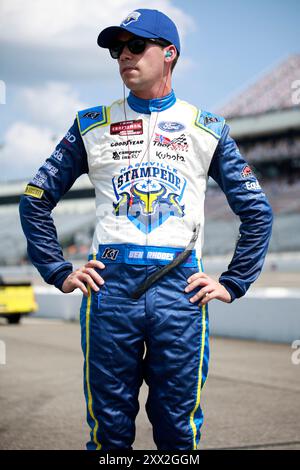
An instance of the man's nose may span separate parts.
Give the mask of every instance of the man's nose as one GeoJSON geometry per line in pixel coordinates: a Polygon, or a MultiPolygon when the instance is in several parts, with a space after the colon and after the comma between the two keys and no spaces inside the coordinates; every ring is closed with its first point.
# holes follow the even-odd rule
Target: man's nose
{"type": "Polygon", "coordinates": [[[132,54],[128,48],[128,47],[126,44],[125,47],[123,49],[122,53],[120,54],[120,58],[121,62],[123,60],[131,59],[132,58],[132,54]]]}

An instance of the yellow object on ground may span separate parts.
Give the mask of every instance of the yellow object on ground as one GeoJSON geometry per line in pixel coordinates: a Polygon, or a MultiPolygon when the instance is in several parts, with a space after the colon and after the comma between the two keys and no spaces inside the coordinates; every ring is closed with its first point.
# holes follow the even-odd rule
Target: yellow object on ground
{"type": "Polygon", "coordinates": [[[33,288],[30,283],[13,283],[9,284],[0,284],[0,316],[4,316],[8,318],[10,315],[14,315],[27,314],[33,312],[37,310],[37,302],[36,304],[33,288]]]}

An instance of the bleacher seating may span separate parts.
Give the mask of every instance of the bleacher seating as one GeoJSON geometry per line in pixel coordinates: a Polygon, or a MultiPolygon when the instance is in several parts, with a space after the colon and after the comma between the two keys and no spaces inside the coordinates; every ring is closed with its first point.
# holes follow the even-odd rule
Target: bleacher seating
{"type": "Polygon", "coordinates": [[[218,109],[217,113],[228,118],[233,117],[259,114],[273,110],[279,110],[296,106],[293,93],[292,84],[298,80],[300,76],[300,54],[296,54],[291,56],[277,66],[272,68],[271,70],[263,74],[262,78],[256,80],[253,84],[249,86],[232,99],[229,99],[227,104],[218,109]]]}

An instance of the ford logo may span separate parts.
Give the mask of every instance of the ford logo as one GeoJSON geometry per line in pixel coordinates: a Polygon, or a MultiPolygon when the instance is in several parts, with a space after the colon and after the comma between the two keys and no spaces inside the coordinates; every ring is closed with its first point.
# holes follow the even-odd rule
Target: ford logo
{"type": "Polygon", "coordinates": [[[182,124],[177,122],[167,121],[163,121],[159,123],[158,126],[161,130],[168,132],[177,132],[181,131],[185,129],[185,126],[182,124]]]}

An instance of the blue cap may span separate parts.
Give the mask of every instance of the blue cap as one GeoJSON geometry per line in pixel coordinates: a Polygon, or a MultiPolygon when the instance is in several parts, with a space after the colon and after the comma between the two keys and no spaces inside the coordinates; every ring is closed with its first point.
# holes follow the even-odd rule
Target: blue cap
{"type": "Polygon", "coordinates": [[[127,31],[135,35],[146,38],[161,38],[168,41],[175,46],[180,55],[180,41],[176,25],[170,18],[160,11],[152,9],[137,9],[128,15],[119,26],[113,26],[106,28],[99,34],[97,42],[100,47],[109,48],[116,36],[121,31],[127,31]]]}

